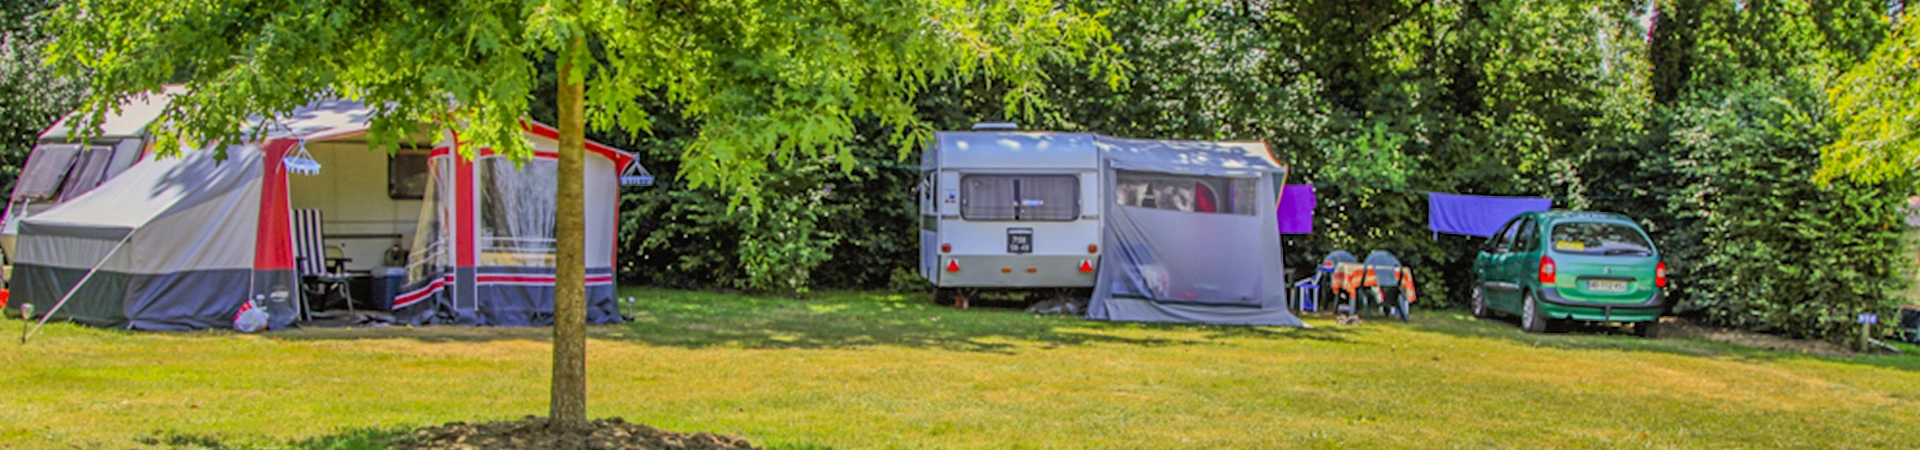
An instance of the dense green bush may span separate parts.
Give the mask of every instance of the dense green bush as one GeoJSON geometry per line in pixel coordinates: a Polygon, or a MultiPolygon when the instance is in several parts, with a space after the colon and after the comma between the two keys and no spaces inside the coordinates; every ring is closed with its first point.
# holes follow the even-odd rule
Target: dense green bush
{"type": "Polygon", "coordinates": [[[1906,259],[1902,257],[1903,209],[1909,178],[1875,186],[1843,181],[1822,189],[1809,177],[1819,166],[1819,147],[1833,139],[1816,93],[1765,82],[1696,94],[1672,111],[1671,159],[1674,190],[1664,198],[1675,231],[1664,241],[1678,289],[1688,292],[1683,308],[1699,311],[1713,321],[1739,327],[1814,336],[1842,335],[1852,329],[1856,313],[1892,311],[1901,302],[1891,294],[1904,288],[1906,259]]]}

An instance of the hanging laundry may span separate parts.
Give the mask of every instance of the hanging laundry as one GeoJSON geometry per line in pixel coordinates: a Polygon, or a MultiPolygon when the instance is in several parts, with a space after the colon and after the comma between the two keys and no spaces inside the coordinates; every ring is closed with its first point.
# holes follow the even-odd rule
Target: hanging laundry
{"type": "Polygon", "coordinates": [[[1313,186],[1305,184],[1290,184],[1284,186],[1277,210],[1278,226],[1280,234],[1311,234],[1313,230],[1314,216],[1314,211],[1317,206],[1317,197],[1313,186]]]}
{"type": "Polygon", "coordinates": [[[1429,193],[1429,215],[1430,229],[1437,233],[1457,234],[1484,237],[1491,237],[1511,218],[1525,212],[1548,210],[1552,208],[1552,199],[1535,197],[1502,197],[1429,193]]]}

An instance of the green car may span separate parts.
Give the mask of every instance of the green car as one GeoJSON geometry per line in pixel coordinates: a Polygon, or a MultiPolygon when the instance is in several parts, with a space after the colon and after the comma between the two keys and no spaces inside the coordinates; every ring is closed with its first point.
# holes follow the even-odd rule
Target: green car
{"type": "Polygon", "coordinates": [[[1484,318],[1496,310],[1520,316],[1522,328],[1529,332],[1544,332],[1554,320],[1630,323],[1640,336],[1654,336],[1666,305],[1666,266],[1646,233],[1630,219],[1618,214],[1564,211],[1524,212],[1511,220],[1482,247],[1473,265],[1476,281],[1470,302],[1473,315],[1484,318]]]}

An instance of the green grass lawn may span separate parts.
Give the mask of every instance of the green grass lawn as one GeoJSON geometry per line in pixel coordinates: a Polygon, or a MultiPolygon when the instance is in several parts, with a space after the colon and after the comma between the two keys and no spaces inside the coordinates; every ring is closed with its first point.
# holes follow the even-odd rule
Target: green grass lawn
{"type": "MultiPolygon", "coordinates": [[[[637,289],[636,323],[592,329],[590,415],[615,416],[668,429],[736,434],[775,448],[1368,448],[1397,447],[1912,448],[1920,443],[1920,356],[1829,358],[1761,351],[1695,340],[1644,340],[1622,335],[1523,335],[1507,322],[1472,320],[1452,311],[1418,314],[1411,325],[1376,320],[1351,328],[1315,318],[1312,329],[1117,324],[998,311],[961,311],[927,305],[921,298],[879,294],[829,294],[807,301],[637,289]]],[[[9,339],[0,348],[0,448],[188,447],[193,448],[364,448],[396,430],[451,421],[496,420],[544,413],[549,366],[545,329],[457,328],[310,330],[242,336],[224,332],[135,333],[57,325],[24,347],[9,339]]],[[[22,322],[0,321],[0,336],[15,336],[22,322]]]]}

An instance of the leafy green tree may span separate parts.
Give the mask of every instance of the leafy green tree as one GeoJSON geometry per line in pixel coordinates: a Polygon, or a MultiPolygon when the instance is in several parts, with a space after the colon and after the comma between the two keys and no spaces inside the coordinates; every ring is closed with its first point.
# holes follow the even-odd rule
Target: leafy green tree
{"type": "MultiPolygon", "coordinates": [[[[521,161],[532,155],[518,123],[530,111],[540,58],[556,61],[560,166],[558,214],[552,424],[567,429],[585,426],[585,352],[580,168],[586,128],[643,131],[653,122],[646,99],[662,100],[701,126],[682,156],[679,176],[696,186],[718,186],[752,201],[770,161],[781,166],[831,156],[845,170],[860,164],[844,143],[856,118],[871,117],[893,130],[889,143],[906,148],[926,138],[931,129],[914,114],[914,99],[933,83],[987,78],[1005,83],[1008,108],[1032,109],[1044,85],[1041,64],[1095,58],[1094,69],[1114,52],[1093,15],[1040,0],[747,1],[269,0],[72,0],[58,8],[48,60],[68,75],[88,74],[91,91],[82,108],[93,120],[126,95],[155,91],[176,72],[188,73],[187,94],[174,98],[157,130],[163,156],[184,144],[236,140],[244,126],[262,116],[279,117],[320,97],[341,96],[376,105],[371,134],[381,142],[395,142],[424,127],[461,129],[463,138],[521,161]]],[[[1122,79],[1113,71],[1095,71],[1115,84],[1122,79]]]]}
{"type": "Polygon", "coordinates": [[[1904,177],[1920,169],[1920,130],[1920,116],[1914,113],[1920,106],[1920,31],[1912,20],[1903,22],[1872,54],[1868,60],[1848,70],[1827,93],[1834,107],[1837,121],[1842,127],[1839,137],[1823,149],[1823,163],[1818,178],[1824,182],[1847,176],[1859,181],[1871,182],[1904,177]]]}
{"type": "Polygon", "coordinates": [[[84,91],[83,86],[66,77],[56,76],[53,71],[42,63],[42,50],[48,39],[43,27],[44,17],[41,13],[51,6],[45,1],[10,1],[0,4],[0,193],[9,193],[38,135],[76,105],[84,91]]]}

